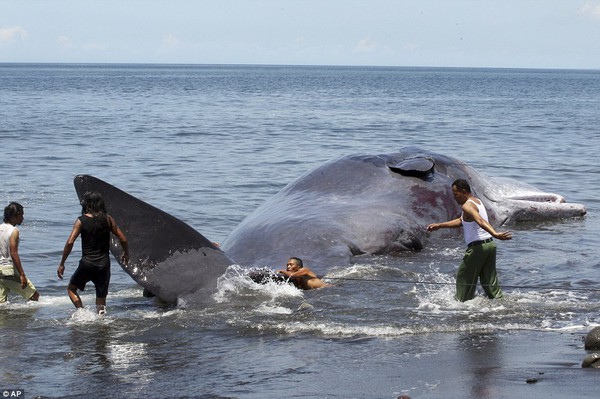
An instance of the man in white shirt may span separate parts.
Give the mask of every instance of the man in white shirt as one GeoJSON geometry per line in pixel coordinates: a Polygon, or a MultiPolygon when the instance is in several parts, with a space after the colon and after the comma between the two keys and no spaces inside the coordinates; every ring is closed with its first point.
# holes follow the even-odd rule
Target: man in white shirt
{"type": "Polygon", "coordinates": [[[36,301],[39,299],[39,294],[34,286],[26,276],[22,266],[18,250],[19,242],[19,230],[16,226],[23,222],[24,212],[22,205],[12,201],[4,210],[4,223],[0,224],[0,303],[6,302],[9,291],[13,291],[26,299],[36,301]]]}
{"type": "Polygon", "coordinates": [[[474,298],[476,289],[477,280],[479,279],[486,294],[490,299],[504,297],[499,284],[496,269],[496,245],[492,238],[503,240],[509,240],[513,237],[511,232],[497,232],[489,222],[486,210],[481,200],[473,196],[468,182],[463,179],[458,179],[452,185],[452,190],[455,201],[462,207],[462,213],[460,217],[443,223],[435,223],[428,225],[427,230],[434,231],[440,228],[456,228],[463,226],[467,249],[457,272],[456,293],[457,300],[463,302],[474,298]]]}

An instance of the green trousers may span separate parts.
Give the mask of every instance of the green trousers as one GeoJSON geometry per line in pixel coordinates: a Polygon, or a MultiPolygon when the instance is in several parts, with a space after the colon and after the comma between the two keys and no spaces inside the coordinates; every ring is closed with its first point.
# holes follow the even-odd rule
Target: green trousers
{"type": "Polygon", "coordinates": [[[503,294],[499,284],[496,269],[496,245],[494,241],[477,245],[467,248],[457,273],[456,280],[456,299],[462,302],[473,299],[475,296],[477,282],[478,278],[488,298],[502,298],[503,294]]]}

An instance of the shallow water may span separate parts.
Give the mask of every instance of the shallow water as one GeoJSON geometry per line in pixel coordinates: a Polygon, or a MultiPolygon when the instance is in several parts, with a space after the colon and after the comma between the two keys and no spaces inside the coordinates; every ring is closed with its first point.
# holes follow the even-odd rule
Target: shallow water
{"type": "MultiPolygon", "coordinates": [[[[0,327],[2,331],[0,389],[24,389],[28,397],[76,397],[93,392],[96,397],[374,397],[440,397],[450,388],[455,397],[510,397],[510,391],[484,392],[476,383],[481,364],[480,348],[494,348],[497,357],[515,355],[506,348],[514,334],[523,334],[533,341],[581,333],[598,324],[600,219],[597,195],[600,172],[595,155],[600,147],[600,73],[595,71],[227,66],[87,65],[33,65],[1,64],[0,69],[0,141],[4,154],[1,202],[19,201],[26,207],[20,250],[26,272],[42,294],[40,303],[25,303],[15,296],[0,307],[0,327]],[[421,252],[391,257],[363,257],[350,267],[333,267],[327,276],[334,287],[303,293],[289,286],[252,284],[235,266],[222,278],[213,304],[206,308],[177,309],[142,297],[142,291],[114,262],[108,316],[99,319],[89,308],[75,313],[55,272],[63,246],[79,210],[71,178],[82,173],[97,176],[187,222],[212,240],[221,241],[246,215],[296,177],[330,159],[354,153],[384,154],[410,144],[465,160],[485,174],[519,179],[588,206],[587,217],[555,222],[522,223],[511,227],[515,239],[499,244],[499,274],[507,298],[492,302],[481,296],[465,304],[454,301],[454,273],[464,250],[461,236],[436,240],[421,252]],[[435,358],[457,360],[459,365],[436,364],[435,358]],[[465,372],[464,384],[452,383],[460,371],[465,372]]],[[[562,338],[579,357],[561,363],[565,381],[585,355],[578,344],[562,338]]],[[[79,253],[77,248],[68,261],[66,277],[75,269],[79,253]]],[[[84,304],[93,305],[93,290],[83,294],[84,304]]]]}

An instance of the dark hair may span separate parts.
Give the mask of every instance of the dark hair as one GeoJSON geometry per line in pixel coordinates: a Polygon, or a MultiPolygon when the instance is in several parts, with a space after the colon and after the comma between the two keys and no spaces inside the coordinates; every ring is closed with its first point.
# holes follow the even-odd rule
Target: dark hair
{"type": "Polygon", "coordinates": [[[94,216],[103,216],[107,214],[106,209],[104,201],[101,195],[97,192],[86,192],[83,196],[81,201],[82,211],[82,215],[88,213],[94,216]]]}
{"type": "Polygon", "coordinates": [[[303,262],[300,258],[296,257],[291,257],[290,260],[292,260],[300,267],[298,268],[302,268],[303,266],[303,262]]]}
{"type": "Polygon", "coordinates": [[[457,189],[471,193],[471,189],[469,184],[466,180],[462,179],[458,179],[453,182],[452,186],[455,186],[457,189]]]}
{"type": "Polygon", "coordinates": [[[3,222],[8,223],[15,217],[21,214],[23,214],[23,206],[20,204],[16,202],[11,202],[5,207],[4,212],[4,217],[3,222]]]}

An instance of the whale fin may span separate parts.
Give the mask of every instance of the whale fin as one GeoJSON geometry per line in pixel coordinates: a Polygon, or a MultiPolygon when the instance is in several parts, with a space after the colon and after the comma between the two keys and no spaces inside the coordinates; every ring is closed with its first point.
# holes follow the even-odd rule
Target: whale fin
{"type": "Polygon", "coordinates": [[[113,216],[128,239],[130,260],[128,264],[121,264],[121,247],[115,237],[111,239],[111,251],[123,269],[140,285],[148,292],[169,303],[176,303],[179,296],[183,294],[202,293],[210,293],[216,290],[217,279],[225,273],[226,268],[234,262],[212,242],[184,222],[161,210],[97,178],[87,175],[79,175],[74,178],[75,189],[80,200],[87,191],[95,191],[101,194],[105,202],[108,213],[113,216]]]}
{"type": "Polygon", "coordinates": [[[406,176],[417,177],[427,181],[431,181],[434,171],[435,164],[432,158],[419,156],[413,158],[405,159],[393,165],[388,165],[389,169],[394,172],[406,176]]]}

